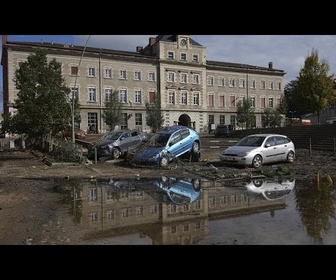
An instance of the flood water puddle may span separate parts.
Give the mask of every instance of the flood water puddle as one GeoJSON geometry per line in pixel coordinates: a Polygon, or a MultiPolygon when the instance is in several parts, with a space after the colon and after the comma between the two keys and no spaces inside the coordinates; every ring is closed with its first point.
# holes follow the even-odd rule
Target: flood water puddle
{"type": "Polygon", "coordinates": [[[163,177],[155,178],[134,178],[130,179],[108,178],[91,178],[83,180],[55,182],[55,190],[62,195],[62,205],[68,209],[64,213],[71,222],[67,223],[67,227],[75,227],[82,244],[105,245],[297,245],[336,244],[335,206],[336,198],[335,188],[331,178],[319,178],[309,181],[292,178],[279,180],[260,178],[249,180],[211,181],[202,179],[163,177]]]}

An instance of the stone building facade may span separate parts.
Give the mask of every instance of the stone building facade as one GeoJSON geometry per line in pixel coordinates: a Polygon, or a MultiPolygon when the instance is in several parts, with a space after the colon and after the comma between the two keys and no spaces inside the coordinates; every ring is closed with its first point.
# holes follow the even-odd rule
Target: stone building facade
{"type": "Polygon", "coordinates": [[[230,124],[237,129],[236,117],[237,103],[244,98],[250,98],[256,115],[255,126],[260,128],[262,115],[266,108],[277,108],[284,93],[284,70],[273,69],[273,63],[269,62],[268,67],[263,67],[244,64],[206,60],[206,47],[194,41],[190,35],[161,35],[150,37],[147,47],[137,46],[134,52],[43,42],[11,42],[7,40],[7,35],[2,35],[3,50],[1,64],[3,68],[3,75],[4,115],[8,114],[14,110],[12,106],[17,93],[13,80],[16,68],[38,49],[44,49],[49,59],[55,58],[58,62],[62,63],[62,71],[66,83],[71,90],[71,95],[78,96],[81,109],[81,123],[77,126],[86,130],[90,125],[94,125],[101,134],[109,129],[102,117],[105,100],[109,100],[113,91],[117,90],[122,104],[122,121],[118,128],[139,129],[143,131],[151,130],[146,124],[146,113],[145,104],[152,101],[155,96],[160,96],[162,113],[164,117],[164,126],[179,124],[189,126],[200,132],[204,132],[219,123],[230,124]]]}

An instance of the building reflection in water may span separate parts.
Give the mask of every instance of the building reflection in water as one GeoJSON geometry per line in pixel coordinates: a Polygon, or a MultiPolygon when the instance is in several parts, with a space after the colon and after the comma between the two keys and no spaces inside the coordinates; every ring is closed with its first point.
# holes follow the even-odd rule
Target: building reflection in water
{"type": "Polygon", "coordinates": [[[163,177],[157,178],[140,178],[129,179],[107,178],[99,178],[78,182],[72,186],[71,197],[71,209],[75,222],[83,231],[84,238],[87,242],[136,234],[141,238],[150,238],[152,245],[180,244],[178,245],[196,244],[208,235],[208,225],[209,221],[235,216],[246,215],[261,212],[273,212],[278,209],[286,208],[285,197],[295,187],[295,179],[279,183],[260,179],[248,182],[239,182],[223,185],[223,182],[194,179],[163,177]]]}

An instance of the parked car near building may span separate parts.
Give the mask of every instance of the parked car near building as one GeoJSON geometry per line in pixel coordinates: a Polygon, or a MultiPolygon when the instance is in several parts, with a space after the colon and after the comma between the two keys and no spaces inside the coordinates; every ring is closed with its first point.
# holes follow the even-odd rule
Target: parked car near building
{"type": "Polygon", "coordinates": [[[230,131],[230,126],[228,125],[223,124],[219,124],[216,126],[215,135],[217,137],[229,137],[230,135],[231,129],[230,131]]]}
{"type": "Polygon", "coordinates": [[[107,132],[93,145],[89,151],[89,158],[94,158],[96,152],[97,156],[97,160],[102,158],[107,159],[111,158],[112,159],[117,159],[121,156],[126,155],[130,151],[140,146],[143,142],[147,141],[147,135],[143,132],[135,130],[119,130],[117,131],[107,132]]]}
{"type": "Polygon", "coordinates": [[[199,134],[194,130],[185,126],[174,125],[176,126],[167,127],[157,132],[151,137],[147,143],[136,149],[131,159],[134,164],[141,165],[148,165],[161,167],[165,167],[176,158],[188,154],[192,161],[200,161],[200,154],[201,142],[199,134]]]}
{"type": "Polygon", "coordinates": [[[227,164],[246,166],[250,166],[256,168],[258,168],[265,164],[280,162],[287,162],[292,163],[295,159],[295,148],[294,144],[286,135],[274,134],[253,134],[245,137],[239,141],[234,145],[227,148],[220,153],[220,160],[227,164]]]}

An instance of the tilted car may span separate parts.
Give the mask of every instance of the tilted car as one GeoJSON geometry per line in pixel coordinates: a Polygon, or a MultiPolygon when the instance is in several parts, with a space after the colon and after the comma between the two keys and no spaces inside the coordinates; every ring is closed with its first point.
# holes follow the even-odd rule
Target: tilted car
{"type": "Polygon", "coordinates": [[[176,158],[186,155],[190,156],[191,161],[200,161],[200,154],[201,142],[200,137],[196,131],[185,126],[176,125],[162,129],[154,134],[147,142],[136,150],[132,156],[132,162],[137,165],[148,165],[161,167],[165,167],[176,158]]]}
{"type": "Polygon", "coordinates": [[[121,156],[125,155],[130,151],[136,148],[141,145],[145,141],[147,141],[147,135],[143,132],[135,130],[119,130],[117,131],[113,131],[105,133],[91,148],[89,152],[89,158],[94,158],[95,154],[97,154],[97,159],[102,159],[100,158],[109,159],[107,158],[117,159],[121,156]]]}
{"type": "Polygon", "coordinates": [[[261,167],[264,164],[284,162],[292,163],[295,159],[295,148],[294,144],[286,135],[274,134],[252,134],[254,135],[249,135],[240,140],[234,145],[227,148],[220,154],[220,160],[226,164],[246,166],[257,168],[261,167]]]}

